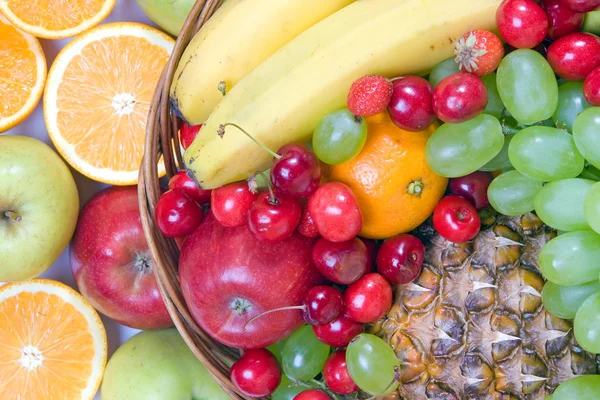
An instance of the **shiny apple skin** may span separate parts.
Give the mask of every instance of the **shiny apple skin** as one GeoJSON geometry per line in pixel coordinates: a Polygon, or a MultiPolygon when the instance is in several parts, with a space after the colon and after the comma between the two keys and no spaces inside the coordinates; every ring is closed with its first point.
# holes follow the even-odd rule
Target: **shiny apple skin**
{"type": "Polygon", "coordinates": [[[307,290],[326,281],[312,263],[312,250],[315,240],[303,236],[296,232],[288,239],[278,243],[258,242],[252,235],[246,225],[233,228],[222,227],[210,213],[197,230],[184,241],[179,262],[179,276],[184,297],[194,319],[208,334],[223,344],[238,348],[262,348],[282,340],[303,324],[301,312],[278,312],[266,315],[245,326],[251,318],[267,311],[283,307],[300,305],[307,290]]]}
{"type": "Polygon", "coordinates": [[[70,253],[71,266],[78,288],[83,295],[99,312],[124,325],[141,330],[166,328],[173,325],[158,288],[152,269],[152,263],[147,242],[145,238],[139,213],[137,187],[111,187],[95,195],[81,210],[74,237],[71,244],[70,253]]]}

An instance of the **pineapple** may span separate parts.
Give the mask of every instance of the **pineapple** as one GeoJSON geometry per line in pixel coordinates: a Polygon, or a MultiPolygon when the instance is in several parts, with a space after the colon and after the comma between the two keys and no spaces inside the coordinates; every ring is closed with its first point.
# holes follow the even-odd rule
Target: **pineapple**
{"type": "Polygon", "coordinates": [[[422,272],[414,282],[396,287],[395,303],[386,318],[375,325],[372,330],[391,344],[401,362],[401,384],[397,392],[386,398],[412,400],[451,400],[474,399],[483,400],[544,399],[562,382],[576,375],[597,373],[599,365],[595,356],[583,351],[574,340],[571,322],[554,317],[543,309],[541,296],[544,280],[538,268],[538,253],[546,242],[556,236],[556,232],[547,227],[533,214],[511,217],[488,214],[482,221],[488,225],[472,242],[460,244],[449,243],[434,232],[430,225],[423,225],[416,233],[425,242],[427,253],[422,272]]]}

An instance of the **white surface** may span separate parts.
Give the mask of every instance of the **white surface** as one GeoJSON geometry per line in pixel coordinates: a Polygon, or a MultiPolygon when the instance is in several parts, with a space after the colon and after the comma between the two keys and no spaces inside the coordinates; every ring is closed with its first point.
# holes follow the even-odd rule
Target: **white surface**
{"type": "MultiPolygon", "coordinates": [[[[8,131],[3,135],[20,135],[34,137],[43,141],[52,146],[45,127],[42,109],[40,101],[34,112],[18,126],[8,131]]],[[[103,23],[127,21],[141,22],[156,27],[141,11],[135,0],[117,0],[117,4],[110,15],[103,23]]],[[[109,357],[119,346],[138,331],[123,326],[105,317],[101,317],[107,331],[109,357]]],[[[68,248],[42,277],[58,280],[71,286],[75,286],[69,263],[68,248]]],[[[107,186],[89,179],[72,170],[73,174],[78,186],[81,206],[85,204],[92,195],[107,186]]],[[[58,53],[69,40],[60,40],[54,41],[40,39],[41,43],[45,52],[49,67],[58,53]]],[[[96,399],[100,399],[99,394],[96,399]]]]}

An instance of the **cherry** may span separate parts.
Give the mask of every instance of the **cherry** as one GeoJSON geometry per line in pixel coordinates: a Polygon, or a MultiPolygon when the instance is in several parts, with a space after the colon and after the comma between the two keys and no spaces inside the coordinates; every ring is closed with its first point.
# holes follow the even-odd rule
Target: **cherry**
{"type": "Polygon", "coordinates": [[[573,12],[584,13],[590,12],[595,10],[600,7],[600,0],[562,0],[562,3],[573,12]]]}
{"type": "Polygon", "coordinates": [[[360,231],[362,227],[362,215],[355,196],[351,189],[343,183],[337,182],[328,182],[319,188],[310,198],[308,202],[308,209],[321,236],[330,241],[337,242],[341,242],[349,240],[357,235],[360,231]]]}
{"type": "Polygon", "coordinates": [[[248,228],[256,240],[267,242],[280,242],[290,237],[300,222],[302,211],[302,207],[299,201],[290,195],[285,193],[277,193],[276,196],[270,187],[269,190],[262,193],[254,202],[248,213],[248,228]]]}
{"type": "Polygon", "coordinates": [[[319,232],[309,211],[307,205],[304,205],[303,208],[301,219],[298,226],[298,232],[304,236],[310,238],[315,238],[319,236],[319,232]]]}
{"type": "Polygon", "coordinates": [[[242,181],[229,184],[213,190],[211,194],[211,210],[216,220],[224,226],[229,227],[236,227],[246,224],[248,220],[247,214],[258,195],[250,190],[246,181],[242,181]]]}
{"type": "Polygon", "coordinates": [[[481,79],[474,75],[469,73],[460,72],[449,76],[442,80],[436,87],[433,94],[433,108],[436,114],[442,121],[452,123],[459,123],[471,119],[481,113],[487,105],[488,99],[487,89],[481,79]]]}
{"type": "Polygon", "coordinates": [[[395,284],[406,284],[412,282],[420,274],[425,255],[425,248],[422,242],[414,236],[407,234],[400,234],[385,241],[381,247],[377,256],[377,264],[378,272],[389,281],[395,284]]]}
{"type": "Polygon", "coordinates": [[[301,392],[292,399],[294,400],[331,400],[331,398],[324,392],[320,390],[312,389],[301,392]]]}
{"type": "Polygon", "coordinates": [[[199,125],[191,126],[186,123],[188,122],[184,122],[181,127],[179,131],[180,143],[184,149],[187,149],[193,142],[198,133],[202,126],[203,125],[199,125]]]}
{"type": "Polygon", "coordinates": [[[496,22],[500,33],[507,43],[516,48],[533,48],[540,44],[547,35],[548,27],[548,20],[544,11],[537,3],[532,0],[504,0],[500,5],[496,13],[496,22]]]}
{"type": "Polygon", "coordinates": [[[433,225],[436,231],[443,237],[450,242],[459,243],[468,241],[472,239],[478,234],[481,227],[480,218],[474,206],[467,200],[459,196],[451,195],[442,199],[437,205],[433,214],[433,225]]]}
{"type": "Polygon", "coordinates": [[[393,91],[389,107],[389,114],[393,122],[402,129],[410,131],[421,131],[427,128],[435,121],[436,117],[432,107],[433,95],[433,90],[431,85],[426,79],[416,76],[407,76],[393,81],[393,91]]]}
{"type": "Polygon", "coordinates": [[[164,236],[172,238],[181,238],[186,236],[193,232],[200,224],[202,220],[203,214],[202,208],[185,194],[182,190],[174,189],[166,192],[162,195],[157,203],[155,210],[155,220],[159,229],[164,236]]]}
{"type": "Polygon", "coordinates": [[[460,196],[471,202],[478,211],[489,206],[489,202],[487,194],[488,188],[493,178],[490,173],[479,171],[478,171],[462,177],[450,179],[449,184],[449,189],[452,194],[460,196]]]}
{"type": "Polygon", "coordinates": [[[356,237],[344,242],[332,242],[320,237],[314,246],[312,252],[313,262],[322,275],[333,282],[340,284],[346,285],[356,281],[368,271],[369,267],[369,257],[368,250],[364,243],[356,237]]]}
{"type": "Polygon", "coordinates": [[[563,0],[542,0],[541,5],[546,14],[549,25],[547,35],[548,38],[555,40],[574,32],[579,31],[584,21],[585,14],[571,11],[565,4],[563,0]]]}
{"type": "Polygon", "coordinates": [[[353,381],[348,370],[346,360],[346,352],[342,349],[341,351],[337,351],[331,354],[324,365],[323,372],[324,381],[331,391],[338,394],[350,394],[359,390],[358,386],[353,381]]]}
{"type": "Polygon", "coordinates": [[[235,386],[245,395],[251,397],[264,397],[268,396],[274,392],[280,384],[282,376],[281,368],[276,357],[268,349],[251,349],[245,351],[239,360],[232,365],[230,372],[231,379],[235,386]]]}
{"type": "Polygon", "coordinates": [[[174,175],[170,180],[168,185],[169,189],[179,189],[183,191],[186,195],[196,202],[201,205],[209,203],[211,198],[211,190],[207,190],[201,189],[187,173],[183,169],[174,175]]]}
{"type": "Polygon", "coordinates": [[[587,33],[577,32],[568,35],[557,40],[550,45],[547,51],[547,59],[555,73],[566,80],[573,81],[577,81],[585,79],[587,75],[600,65],[600,38],[594,35],[587,33]]]}
{"type": "Polygon", "coordinates": [[[359,238],[365,245],[367,249],[368,259],[369,260],[368,265],[367,272],[369,272],[373,271],[373,269],[378,252],[378,246],[375,240],[371,239],[359,238]]]}
{"type": "Polygon", "coordinates": [[[317,338],[322,342],[330,346],[337,348],[344,348],[357,336],[364,331],[364,325],[360,323],[356,322],[345,316],[341,315],[328,324],[319,326],[313,326],[313,330],[317,338]]]}
{"type": "Polygon", "coordinates": [[[350,285],[348,287],[344,293],[345,309],[345,315],[349,318],[357,322],[364,323],[373,323],[385,316],[391,307],[393,294],[392,288],[389,282],[381,275],[377,273],[369,273],[350,285]]]}
{"type": "Polygon", "coordinates": [[[583,90],[585,98],[587,102],[594,106],[600,106],[600,67],[598,67],[589,74],[585,80],[583,90]]]}

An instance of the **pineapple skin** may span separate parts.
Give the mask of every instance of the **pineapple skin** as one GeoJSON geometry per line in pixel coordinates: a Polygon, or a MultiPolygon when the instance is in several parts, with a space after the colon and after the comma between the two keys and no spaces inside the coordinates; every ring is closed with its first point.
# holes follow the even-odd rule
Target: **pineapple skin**
{"type": "Polygon", "coordinates": [[[426,245],[426,257],[421,274],[412,284],[396,286],[394,304],[387,316],[372,327],[371,332],[383,337],[393,348],[401,362],[401,384],[398,391],[384,398],[410,400],[511,400],[515,399],[541,400],[554,391],[559,384],[577,375],[598,373],[600,359],[580,348],[574,338],[571,322],[552,316],[543,308],[541,296],[544,280],[538,266],[538,255],[544,244],[556,236],[556,232],[545,225],[532,213],[517,217],[506,217],[488,209],[482,215],[482,232],[469,243],[453,244],[437,234],[428,222],[414,232],[426,245]]]}

